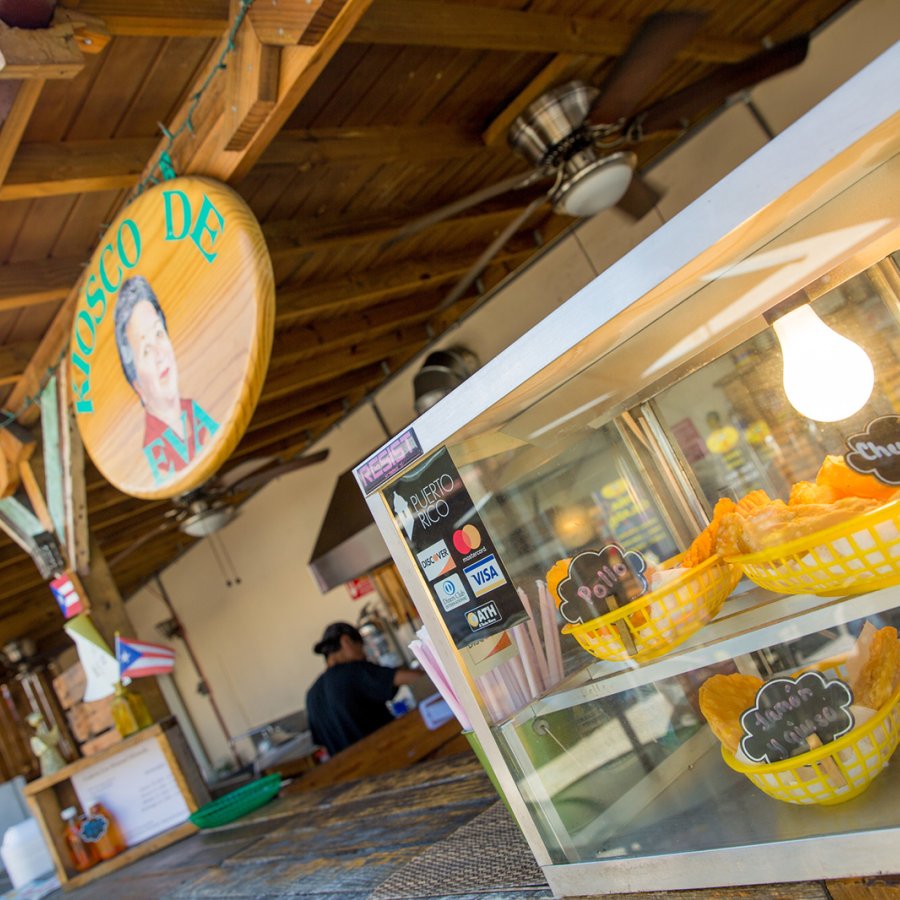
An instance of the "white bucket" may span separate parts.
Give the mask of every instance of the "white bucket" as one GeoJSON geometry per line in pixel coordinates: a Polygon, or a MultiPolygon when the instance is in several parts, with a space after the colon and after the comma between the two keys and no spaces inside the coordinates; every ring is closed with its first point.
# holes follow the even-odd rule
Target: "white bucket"
{"type": "Polygon", "coordinates": [[[11,827],[5,832],[0,850],[0,856],[14,888],[20,888],[53,869],[53,862],[40,831],[37,821],[33,818],[29,818],[11,827]]]}

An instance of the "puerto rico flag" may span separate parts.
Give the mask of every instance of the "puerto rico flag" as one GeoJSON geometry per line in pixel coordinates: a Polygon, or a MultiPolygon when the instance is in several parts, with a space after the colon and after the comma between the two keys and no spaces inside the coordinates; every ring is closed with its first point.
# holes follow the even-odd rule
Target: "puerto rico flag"
{"type": "Polygon", "coordinates": [[[70,573],[66,572],[48,583],[51,590],[65,618],[69,619],[80,613],[85,612],[85,603],[76,578],[70,573]]]}
{"type": "Polygon", "coordinates": [[[171,673],[174,667],[175,652],[171,648],[161,645],[129,639],[123,639],[116,635],[116,657],[118,661],[121,677],[134,678],[171,673]]]}

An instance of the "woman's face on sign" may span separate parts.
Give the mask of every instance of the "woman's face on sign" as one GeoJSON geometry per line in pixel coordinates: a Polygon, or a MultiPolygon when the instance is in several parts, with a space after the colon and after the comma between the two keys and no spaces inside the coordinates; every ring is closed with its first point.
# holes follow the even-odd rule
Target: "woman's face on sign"
{"type": "Polygon", "coordinates": [[[164,325],[152,304],[142,300],[135,306],[125,330],[127,338],[132,350],[137,378],[134,385],[146,408],[152,412],[180,401],[177,366],[172,345],[164,325]]]}

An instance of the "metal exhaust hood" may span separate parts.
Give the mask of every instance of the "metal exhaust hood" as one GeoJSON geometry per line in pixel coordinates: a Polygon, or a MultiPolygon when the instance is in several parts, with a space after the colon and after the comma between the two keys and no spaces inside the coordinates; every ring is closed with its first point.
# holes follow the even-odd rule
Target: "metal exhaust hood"
{"type": "Polygon", "coordinates": [[[351,469],[339,476],[334,490],[308,566],[323,593],[367,573],[390,560],[390,553],[373,519],[351,469]]]}

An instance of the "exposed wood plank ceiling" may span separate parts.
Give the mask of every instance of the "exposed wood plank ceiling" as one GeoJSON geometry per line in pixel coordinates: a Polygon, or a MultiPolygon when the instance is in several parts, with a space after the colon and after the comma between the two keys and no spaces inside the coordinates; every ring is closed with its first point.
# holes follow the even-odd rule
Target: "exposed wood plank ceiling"
{"type": "MultiPolygon", "coordinates": [[[[529,203],[527,192],[509,194],[387,248],[385,244],[409,219],[528,167],[505,146],[506,127],[543,90],[574,77],[600,85],[646,16],[669,5],[663,0],[481,0],[471,3],[425,0],[316,0],[315,45],[283,46],[276,97],[238,150],[223,151],[223,87],[208,92],[197,114],[198,134],[180,140],[173,154],[178,172],[214,174],[236,186],[264,225],[277,276],[277,328],[271,367],[255,417],[233,460],[296,455],[479,300],[474,288],[451,307],[438,311],[442,298],[493,237],[529,203]]],[[[73,78],[69,57],[51,77],[0,78],[0,403],[15,410],[43,375],[51,348],[66,334],[66,314],[79,273],[111,220],[160,148],[159,122],[173,125],[220,47],[229,24],[229,0],[61,0],[90,27],[74,34],[86,51],[73,78]]],[[[812,31],[845,5],[847,0],[693,0],[677,5],[709,13],[701,31],[670,65],[645,102],[668,95],[723,65],[742,60],[770,42],[812,31]]],[[[33,563],[6,536],[0,536],[0,642],[26,635],[45,641],[60,633],[61,618],[33,563]]],[[[138,501],[118,493],[89,464],[87,478],[91,529],[109,560],[161,523],[167,503],[138,501]]],[[[535,233],[546,242],[570,223],[545,206],[508,242],[485,273],[482,288],[496,284],[537,252],[535,233]]],[[[126,594],[188,546],[192,539],[169,530],[112,567],[120,587],[126,594]]],[[[287,0],[250,11],[258,32],[288,43],[299,4],[287,0]]],[[[674,133],[638,147],[643,166],[677,137],[674,133]]]]}

